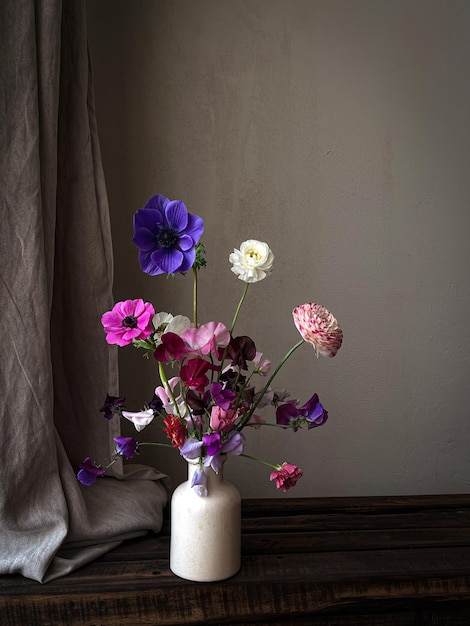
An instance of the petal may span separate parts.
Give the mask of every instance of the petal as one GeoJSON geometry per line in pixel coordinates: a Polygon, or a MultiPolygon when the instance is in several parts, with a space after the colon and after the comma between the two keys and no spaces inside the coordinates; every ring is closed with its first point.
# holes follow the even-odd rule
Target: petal
{"type": "Polygon", "coordinates": [[[144,206],[144,208],[148,208],[160,210],[163,213],[166,206],[169,202],[168,198],[162,195],[157,194],[153,196],[148,200],[144,206]]]}
{"type": "Polygon", "coordinates": [[[185,272],[191,269],[194,263],[196,254],[195,252],[195,248],[193,246],[193,248],[183,253],[183,259],[180,266],[178,270],[180,272],[185,272]]]}
{"type": "Polygon", "coordinates": [[[164,214],[161,210],[157,210],[149,208],[143,208],[136,211],[134,215],[134,232],[141,228],[145,228],[153,232],[160,230],[164,225],[164,214]]]}
{"type": "Polygon", "coordinates": [[[194,243],[191,237],[187,235],[181,235],[179,238],[177,246],[183,251],[187,251],[194,247],[194,243]]]}
{"type": "Polygon", "coordinates": [[[168,274],[172,274],[180,270],[183,259],[183,253],[176,249],[170,249],[166,248],[166,249],[155,250],[151,255],[151,259],[162,272],[168,274]]]}
{"type": "Polygon", "coordinates": [[[173,229],[177,232],[181,232],[185,230],[188,222],[188,213],[185,204],[181,201],[175,200],[169,202],[165,208],[165,216],[168,226],[173,229]]]}
{"type": "Polygon", "coordinates": [[[146,273],[150,275],[158,275],[164,273],[162,269],[152,261],[151,253],[143,251],[139,252],[139,262],[142,270],[146,273]]]}
{"type": "Polygon", "coordinates": [[[155,248],[158,244],[155,233],[148,228],[144,227],[140,227],[135,230],[135,233],[133,238],[133,242],[140,250],[149,251],[155,248]]]}
{"type": "Polygon", "coordinates": [[[185,234],[190,235],[194,242],[197,243],[201,237],[203,233],[204,229],[204,223],[201,217],[194,214],[188,213],[188,219],[187,226],[185,229],[185,234]]]}

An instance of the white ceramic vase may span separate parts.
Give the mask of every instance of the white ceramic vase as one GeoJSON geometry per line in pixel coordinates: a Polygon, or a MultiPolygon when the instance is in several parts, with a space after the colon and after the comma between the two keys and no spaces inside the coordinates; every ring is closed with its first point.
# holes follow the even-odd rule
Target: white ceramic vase
{"type": "Polygon", "coordinates": [[[171,503],[170,568],[173,573],[182,578],[193,581],[206,582],[227,579],[240,569],[241,515],[240,495],[237,487],[223,479],[223,465],[217,475],[210,467],[204,469],[207,479],[207,496],[199,496],[191,486],[192,475],[200,466],[188,462],[188,479],[176,488],[173,494],[171,503]]]}

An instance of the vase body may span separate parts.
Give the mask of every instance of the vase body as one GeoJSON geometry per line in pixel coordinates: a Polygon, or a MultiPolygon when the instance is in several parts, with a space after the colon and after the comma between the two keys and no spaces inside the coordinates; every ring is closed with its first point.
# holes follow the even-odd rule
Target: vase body
{"type": "Polygon", "coordinates": [[[210,467],[204,469],[207,479],[207,496],[199,496],[191,486],[192,475],[200,466],[188,462],[188,480],[177,487],[172,496],[171,505],[170,568],[173,573],[182,578],[193,581],[208,582],[226,579],[236,573],[240,568],[241,548],[241,506],[240,495],[237,488],[223,479],[223,466],[217,475],[210,467]]]}

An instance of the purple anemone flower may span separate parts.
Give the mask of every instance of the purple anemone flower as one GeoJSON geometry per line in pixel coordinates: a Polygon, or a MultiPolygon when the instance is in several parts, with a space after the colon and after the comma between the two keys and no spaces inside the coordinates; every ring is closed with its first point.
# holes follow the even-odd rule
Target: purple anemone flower
{"type": "Polygon", "coordinates": [[[194,264],[196,253],[195,247],[203,233],[204,226],[202,218],[188,212],[184,202],[177,200],[171,200],[161,195],[155,195],[150,198],[142,209],[137,210],[134,216],[134,235],[133,242],[139,249],[139,260],[142,270],[146,273],[151,275],[181,273],[188,271],[194,264]]]}
{"type": "Polygon", "coordinates": [[[127,459],[132,459],[138,451],[138,447],[137,442],[134,437],[126,437],[120,436],[113,439],[116,444],[116,453],[121,456],[123,456],[127,459]]]}
{"type": "Polygon", "coordinates": [[[80,469],[77,474],[77,478],[82,484],[86,486],[90,486],[94,484],[99,476],[101,476],[105,473],[105,469],[101,467],[94,466],[92,459],[88,456],[80,465],[80,469]]]}

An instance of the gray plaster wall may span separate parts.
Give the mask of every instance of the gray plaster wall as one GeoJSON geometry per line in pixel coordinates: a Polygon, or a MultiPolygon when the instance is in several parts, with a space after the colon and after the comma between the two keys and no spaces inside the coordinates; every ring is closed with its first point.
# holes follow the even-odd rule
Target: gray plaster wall
{"type": "MultiPolygon", "coordinates": [[[[132,214],[155,192],[186,201],[189,210],[204,217],[208,267],[200,276],[200,321],[219,320],[229,324],[244,285],[231,273],[227,255],[246,238],[268,241],[276,257],[272,277],[250,288],[237,330],[254,338],[258,348],[276,363],[299,337],[290,317],[294,306],[309,301],[321,302],[335,314],[344,330],[344,346],[334,359],[316,359],[310,346],[303,346],[279,375],[276,387],[284,387],[303,402],[316,390],[331,416],[323,428],[296,433],[267,428],[248,434],[248,452],[276,463],[287,460],[304,468],[304,477],[287,496],[406,494],[468,492],[470,483],[469,178],[470,120],[470,3],[464,0],[89,0],[87,5],[97,113],[114,237],[116,299],[144,297],[161,310],[191,315],[191,277],[153,278],[141,273],[132,240],[132,214]]],[[[151,399],[156,381],[156,367],[132,347],[120,350],[121,392],[135,410],[151,399]]],[[[242,458],[227,462],[227,474],[245,497],[281,496],[269,480],[269,469],[242,458]]],[[[174,451],[154,449],[141,457],[168,472],[176,484],[185,477],[185,464],[174,451]]],[[[149,440],[165,438],[154,424],[143,432],[149,440]]]]}

